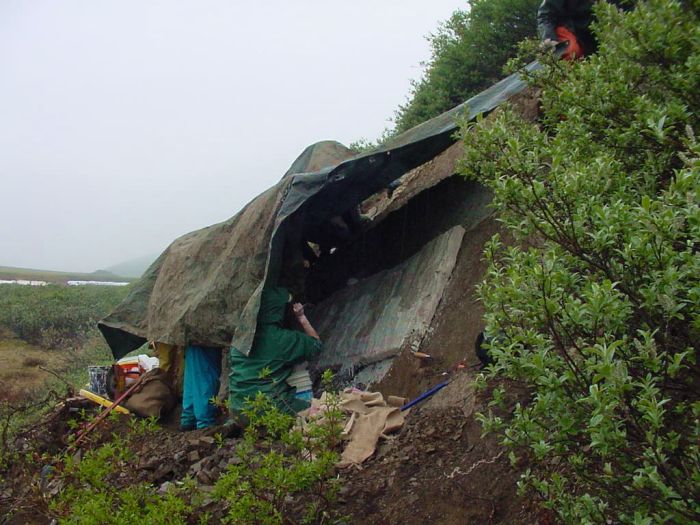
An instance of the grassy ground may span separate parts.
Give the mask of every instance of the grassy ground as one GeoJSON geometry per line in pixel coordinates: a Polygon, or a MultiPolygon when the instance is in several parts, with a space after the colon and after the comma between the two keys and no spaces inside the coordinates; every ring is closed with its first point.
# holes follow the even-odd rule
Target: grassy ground
{"type": "Polygon", "coordinates": [[[87,381],[87,365],[108,364],[112,359],[109,349],[97,330],[97,321],[109,313],[128,294],[128,287],[93,286],[87,287],[73,287],[54,285],[35,287],[0,284],[0,383],[3,387],[0,391],[0,401],[14,402],[39,397],[51,388],[64,391],[67,383],[74,387],[79,387],[87,381]]]}
{"type": "Polygon", "coordinates": [[[86,339],[96,333],[97,322],[115,308],[126,297],[130,287],[98,286],[71,286],[51,285],[38,287],[9,284],[0,284],[0,328],[7,330],[24,341],[41,346],[48,350],[75,347],[82,344],[86,339]]]}
{"type": "Polygon", "coordinates": [[[13,336],[7,332],[0,332],[0,382],[3,386],[0,396],[1,400],[14,401],[35,397],[51,389],[65,390],[66,383],[77,390],[88,381],[87,366],[112,363],[112,357],[105,343],[96,337],[90,337],[80,348],[71,348],[47,350],[41,347],[32,345],[13,336]]]}

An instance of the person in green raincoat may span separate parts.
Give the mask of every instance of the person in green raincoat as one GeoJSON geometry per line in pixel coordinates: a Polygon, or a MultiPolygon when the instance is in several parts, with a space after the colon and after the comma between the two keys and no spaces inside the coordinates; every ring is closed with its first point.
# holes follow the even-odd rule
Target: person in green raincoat
{"type": "Polygon", "coordinates": [[[230,348],[230,408],[235,417],[240,414],[248,398],[254,398],[259,391],[270,396],[280,410],[292,414],[309,407],[309,403],[295,397],[296,390],[285,381],[290,377],[294,364],[308,360],[322,351],[322,345],[319,336],[306,317],[302,305],[298,303],[292,304],[292,311],[303,332],[282,327],[286,308],[291,299],[290,291],[281,287],[270,287],[262,291],[256,331],[250,353],[247,357],[234,348],[230,348]],[[270,370],[262,377],[263,370],[270,370]]]}

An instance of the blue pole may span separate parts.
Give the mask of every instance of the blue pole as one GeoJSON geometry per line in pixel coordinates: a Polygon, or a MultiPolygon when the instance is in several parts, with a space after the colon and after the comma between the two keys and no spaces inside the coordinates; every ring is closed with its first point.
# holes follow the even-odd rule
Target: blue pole
{"type": "Polygon", "coordinates": [[[449,380],[448,380],[433,387],[416,398],[402,406],[399,410],[403,411],[419,403],[437,392],[449,384],[449,380]]]}

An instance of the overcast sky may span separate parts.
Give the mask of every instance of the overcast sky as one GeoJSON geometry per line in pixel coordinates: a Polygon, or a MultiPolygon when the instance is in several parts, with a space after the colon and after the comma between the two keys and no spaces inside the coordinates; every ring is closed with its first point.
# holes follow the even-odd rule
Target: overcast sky
{"type": "Polygon", "coordinates": [[[181,234],[229,218],[256,195],[277,181],[304,147],[319,140],[334,139],[346,144],[362,137],[373,139],[380,135],[399,104],[405,102],[411,79],[421,76],[420,63],[430,56],[425,36],[466,2],[455,0],[339,0],[255,1],[0,0],[0,265],[62,270],[90,271],[160,251],[181,234]]]}

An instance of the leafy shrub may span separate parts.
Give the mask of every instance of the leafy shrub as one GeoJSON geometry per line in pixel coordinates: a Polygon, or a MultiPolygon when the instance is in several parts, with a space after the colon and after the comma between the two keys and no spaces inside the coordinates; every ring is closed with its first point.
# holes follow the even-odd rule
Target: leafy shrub
{"type": "MultiPolygon", "coordinates": [[[[600,54],[573,64],[544,57],[545,67],[530,80],[543,89],[541,123],[524,122],[509,110],[478,124],[466,143],[461,173],[476,178],[494,190],[493,204],[516,245],[508,247],[496,236],[487,247],[488,271],[480,292],[485,305],[488,331],[501,334],[491,348],[495,361],[484,377],[488,380],[504,377],[528,386],[530,397],[504,417],[492,412],[481,416],[485,430],[500,433],[514,463],[526,459],[521,489],[536,491],[565,523],[697,523],[700,518],[700,438],[697,351],[700,329],[700,148],[696,135],[700,94],[700,26],[698,1],[648,0],[626,15],[605,4],[597,5],[600,54]]],[[[493,405],[500,405],[502,386],[494,391],[493,405]]]]}
{"type": "MultiPolygon", "coordinates": [[[[59,495],[50,502],[50,513],[63,525],[120,525],[134,522],[177,525],[194,522],[194,517],[199,517],[198,523],[206,523],[209,515],[203,511],[212,501],[225,510],[224,522],[240,525],[250,524],[323,523],[338,523],[338,519],[330,509],[339,488],[337,480],[332,477],[338,457],[335,449],[340,440],[341,416],[336,395],[328,392],[327,398],[330,408],[323,416],[323,421],[311,422],[303,428],[295,427],[295,418],[280,411],[271,399],[262,394],[251,400],[244,412],[250,423],[235,451],[238,459],[218,480],[210,497],[198,490],[193,480],[187,479],[162,494],[149,484],[142,483],[126,486],[122,477],[132,475],[137,458],[130,452],[134,444],[146,439],[157,439],[157,426],[154,419],[130,419],[128,437],[122,438],[114,433],[109,441],[87,451],[79,459],[70,453],[62,454],[55,463],[61,488],[59,495]]],[[[81,421],[75,420],[69,424],[73,431],[80,427],[81,421]]],[[[220,447],[223,443],[222,434],[215,434],[220,447]]],[[[109,418],[116,420],[120,417],[114,412],[109,418]]]]}
{"type": "Polygon", "coordinates": [[[536,34],[536,11],[541,0],[469,0],[467,9],[457,11],[432,34],[428,37],[431,47],[431,57],[427,64],[423,78],[413,82],[408,102],[396,111],[394,133],[401,133],[463,102],[500,79],[503,66],[516,54],[517,43],[536,34]]]}
{"type": "Polygon", "coordinates": [[[0,286],[0,327],[10,330],[23,340],[48,347],[55,347],[65,345],[90,333],[94,333],[97,321],[109,313],[126,295],[129,287],[101,286],[69,286],[51,285],[40,287],[5,284],[0,286]]]}
{"type": "MultiPolygon", "coordinates": [[[[312,424],[303,429],[294,426],[294,418],[280,411],[269,397],[259,392],[257,397],[250,401],[244,413],[249,421],[243,440],[236,450],[240,462],[231,466],[215,485],[214,496],[227,502],[228,511],[224,522],[240,525],[277,525],[285,523],[297,523],[291,517],[301,514],[303,524],[335,523],[330,507],[335,499],[338,488],[337,480],[331,478],[338,460],[338,455],[335,449],[339,441],[341,429],[341,417],[336,394],[327,393],[330,410],[324,414],[324,423],[312,424]]],[[[327,385],[331,379],[327,374],[327,385]]]]}
{"type": "Polygon", "coordinates": [[[121,475],[132,476],[134,468],[130,448],[134,441],[146,438],[155,439],[156,426],[155,419],[130,420],[130,436],[126,440],[116,435],[109,441],[96,448],[86,451],[80,458],[66,453],[58,463],[60,481],[63,487],[57,498],[50,502],[51,514],[58,518],[59,523],[67,525],[130,525],[137,523],[180,525],[191,523],[200,502],[193,482],[187,479],[180,488],[173,486],[164,493],[158,493],[154,487],[146,483],[137,483],[126,486],[116,486],[121,475]]]}
{"type": "Polygon", "coordinates": [[[191,491],[193,487],[171,490],[163,494],[158,494],[152,486],[142,483],[116,489],[107,481],[118,466],[126,461],[127,450],[116,440],[84,454],[83,458],[76,462],[67,457],[63,478],[67,484],[58,499],[51,505],[52,511],[58,517],[61,524],[72,525],[130,525],[134,523],[185,525],[192,508],[182,496],[185,490],[191,491]]]}

